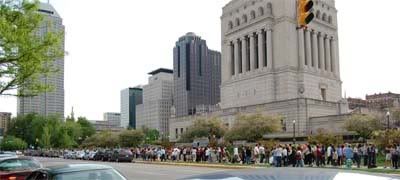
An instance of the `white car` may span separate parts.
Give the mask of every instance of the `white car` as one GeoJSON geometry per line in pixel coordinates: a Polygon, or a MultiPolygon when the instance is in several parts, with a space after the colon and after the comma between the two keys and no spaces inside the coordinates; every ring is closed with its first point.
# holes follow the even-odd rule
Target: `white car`
{"type": "Polygon", "coordinates": [[[83,159],[83,158],[85,154],[85,152],[83,151],[77,151],[75,157],[75,159],[83,159]]]}

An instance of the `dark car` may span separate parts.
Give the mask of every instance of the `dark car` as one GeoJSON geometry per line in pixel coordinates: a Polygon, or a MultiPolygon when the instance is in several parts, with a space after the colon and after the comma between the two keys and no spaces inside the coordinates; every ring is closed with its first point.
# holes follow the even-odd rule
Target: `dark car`
{"type": "Polygon", "coordinates": [[[105,150],[98,150],[94,156],[93,160],[98,161],[103,160],[105,154],[105,150]]]}
{"type": "Polygon", "coordinates": [[[114,151],[115,150],[106,150],[102,159],[102,161],[111,161],[111,156],[113,155],[114,151]]]}
{"type": "Polygon", "coordinates": [[[133,158],[133,155],[131,151],[129,150],[124,149],[120,149],[118,150],[114,150],[113,154],[111,156],[110,161],[123,162],[132,162],[133,158]]]}
{"type": "Polygon", "coordinates": [[[3,179],[8,180],[23,180],[30,175],[33,171],[41,168],[42,167],[40,163],[34,159],[30,157],[19,157],[11,156],[13,157],[3,158],[0,161],[0,179],[3,180],[3,179]]]}
{"type": "Polygon", "coordinates": [[[71,180],[75,179],[96,180],[127,180],[124,176],[116,170],[109,166],[104,165],[92,164],[72,164],[70,165],[54,166],[43,169],[37,170],[31,173],[27,180],[71,180]]]}

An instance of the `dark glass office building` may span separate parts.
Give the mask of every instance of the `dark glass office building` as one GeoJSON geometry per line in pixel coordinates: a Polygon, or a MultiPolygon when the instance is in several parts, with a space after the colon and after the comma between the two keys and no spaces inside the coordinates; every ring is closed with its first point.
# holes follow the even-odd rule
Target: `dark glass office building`
{"type": "Polygon", "coordinates": [[[136,129],[136,105],[142,104],[143,102],[143,92],[142,88],[128,88],[121,91],[121,122],[120,126],[124,128],[130,127],[131,128],[136,129]]]}
{"type": "Polygon", "coordinates": [[[177,117],[196,114],[196,106],[203,105],[214,105],[220,102],[221,67],[221,56],[220,52],[209,50],[207,46],[206,41],[201,39],[201,37],[197,36],[193,33],[187,33],[186,35],[180,38],[176,43],[174,50],[174,104],[177,117]]]}

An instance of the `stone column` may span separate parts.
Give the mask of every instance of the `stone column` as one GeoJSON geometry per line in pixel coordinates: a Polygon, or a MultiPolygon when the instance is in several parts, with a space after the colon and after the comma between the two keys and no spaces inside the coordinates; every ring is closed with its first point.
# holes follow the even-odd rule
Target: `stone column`
{"type": "Polygon", "coordinates": [[[298,45],[299,49],[298,47],[299,58],[298,65],[299,69],[304,69],[305,61],[305,55],[304,38],[304,29],[300,28],[302,29],[298,29],[298,45]]]}
{"type": "Polygon", "coordinates": [[[231,77],[234,73],[234,68],[232,68],[234,65],[234,61],[232,59],[232,44],[230,41],[227,46],[227,62],[229,69],[229,77],[231,77]]]}
{"type": "Polygon", "coordinates": [[[255,38],[253,33],[252,33],[249,35],[250,39],[250,68],[251,66],[250,71],[253,71],[254,70],[256,66],[255,57],[256,56],[255,51],[256,53],[255,48],[255,38]]]}
{"type": "Polygon", "coordinates": [[[331,67],[331,53],[330,42],[330,38],[331,37],[327,36],[325,38],[325,48],[326,64],[327,70],[328,72],[332,72],[331,67]]]}
{"type": "Polygon", "coordinates": [[[262,69],[264,66],[265,48],[262,46],[264,46],[263,39],[263,32],[264,31],[260,30],[258,32],[257,30],[258,38],[258,63],[259,69],[262,69]]]}
{"type": "Polygon", "coordinates": [[[305,32],[305,54],[307,67],[310,68],[312,67],[312,54],[311,39],[310,30],[306,29],[305,32]]]}
{"type": "Polygon", "coordinates": [[[324,48],[325,50],[324,45],[324,38],[322,33],[320,33],[318,39],[319,37],[319,60],[321,68],[321,70],[323,70],[324,72],[325,68],[325,55],[324,48]]]}
{"type": "Polygon", "coordinates": [[[272,36],[272,29],[267,29],[267,35],[266,39],[267,43],[266,42],[267,46],[267,67],[268,69],[272,69],[273,63],[273,53],[272,55],[273,51],[272,36]]]}
{"type": "Polygon", "coordinates": [[[238,75],[239,73],[240,60],[239,55],[239,40],[237,39],[234,40],[234,46],[235,58],[234,62],[235,60],[235,75],[238,75]]]}
{"type": "Polygon", "coordinates": [[[246,37],[242,37],[241,40],[242,45],[241,43],[242,49],[241,48],[242,53],[242,73],[248,72],[247,71],[248,67],[247,66],[247,53],[246,48],[247,46],[246,37]]]}
{"type": "Polygon", "coordinates": [[[313,31],[312,34],[312,47],[313,51],[312,56],[312,60],[314,65],[314,69],[318,70],[318,39],[317,32],[313,31]]]}
{"type": "Polygon", "coordinates": [[[337,41],[336,39],[332,39],[331,42],[331,48],[332,52],[331,50],[332,56],[332,63],[333,71],[336,76],[339,76],[339,69],[340,71],[339,64],[338,54],[337,45],[337,41]]]}

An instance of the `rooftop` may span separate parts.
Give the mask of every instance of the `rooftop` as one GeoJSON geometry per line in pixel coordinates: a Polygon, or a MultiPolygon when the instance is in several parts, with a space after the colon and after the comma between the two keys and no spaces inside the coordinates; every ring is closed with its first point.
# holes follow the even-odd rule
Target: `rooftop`
{"type": "Polygon", "coordinates": [[[160,68],[158,69],[157,69],[153,71],[148,73],[150,75],[156,75],[154,74],[163,73],[161,72],[166,73],[173,74],[173,70],[164,68],[160,68]]]}

